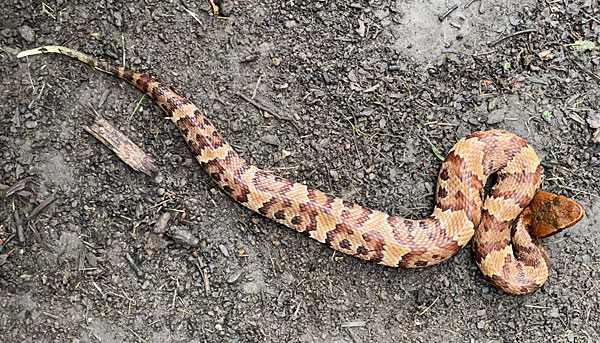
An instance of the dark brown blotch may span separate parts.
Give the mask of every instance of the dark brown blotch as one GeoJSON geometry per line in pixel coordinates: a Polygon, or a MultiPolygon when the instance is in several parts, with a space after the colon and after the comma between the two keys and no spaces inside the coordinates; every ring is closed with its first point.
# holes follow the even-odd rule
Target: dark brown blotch
{"type": "Polygon", "coordinates": [[[154,100],[158,100],[165,94],[169,91],[168,87],[167,87],[164,85],[159,83],[152,88],[151,95],[154,100]]]}
{"type": "Polygon", "coordinates": [[[367,256],[368,254],[368,250],[362,245],[357,248],[357,254],[360,255],[367,256]]]}
{"type": "Polygon", "coordinates": [[[217,172],[211,174],[211,178],[217,182],[219,182],[221,179],[221,174],[217,172]]]}
{"type": "Polygon", "coordinates": [[[126,68],[124,68],[121,78],[129,83],[132,83],[134,74],[133,70],[126,68]]]}
{"type": "Polygon", "coordinates": [[[437,195],[438,199],[441,199],[446,198],[447,194],[448,196],[448,191],[442,186],[438,186],[438,190],[437,195]]]}
{"type": "Polygon", "coordinates": [[[262,205],[258,210],[259,213],[265,216],[268,216],[269,212],[270,212],[271,208],[277,204],[277,199],[273,198],[262,205]]]}
{"type": "Polygon", "coordinates": [[[300,225],[302,221],[301,222],[301,217],[299,216],[295,216],[291,219],[291,223],[294,225],[300,225]]]}
{"type": "Polygon", "coordinates": [[[348,208],[352,208],[356,205],[355,204],[349,201],[345,200],[343,200],[343,205],[348,208]]]}
{"type": "Polygon", "coordinates": [[[343,239],[340,243],[340,247],[344,249],[348,249],[347,250],[351,248],[352,244],[347,239],[343,239]]]}
{"type": "Polygon", "coordinates": [[[441,173],[440,171],[440,176],[439,176],[441,180],[446,181],[449,179],[449,173],[447,168],[442,168],[441,173]]]}
{"type": "Polygon", "coordinates": [[[383,252],[385,245],[385,239],[381,233],[377,231],[373,230],[363,234],[362,237],[365,242],[369,243],[371,250],[375,253],[371,255],[370,261],[377,263],[381,262],[383,259],[383,252]]]}
{"type": "Polygon", "coordinates": [[[285,211],[281,210],[276,211],[274,214],[275,219],[282,220],[284,220],[286,217],[285,211]]]}
{"type": "Polygon", "coordinates": [[[166,101],[166,105],[167,111],[170,114],[174,113],[177,109],[181,107],[190,103],[187,99],[181,97],[171,92],[166,101]]]}
{"type": "Polygon", "coordinates": [[[135,83],[136,87],[142,91],[142,92],[147,93],[149,83],[153,81],[151,78],[145,75],[141,74],[137,74],[135,83]]]}
{"type": "Polygon", "coordinates": [[[421,261],[416,261],[415,264],[416,267],[424,267],[428,266],[429,262],[424,260],[419,260],[421,261]]]}

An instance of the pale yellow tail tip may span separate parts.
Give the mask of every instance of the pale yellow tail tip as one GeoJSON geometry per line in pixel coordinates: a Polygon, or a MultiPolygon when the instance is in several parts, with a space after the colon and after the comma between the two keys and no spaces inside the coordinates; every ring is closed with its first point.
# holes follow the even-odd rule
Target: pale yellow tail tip
{"type": "Polygon", "coordinates": [[[41,47],[40,47],[28,50],[22,51],[17,54],[17,58],[22,58],[28,56],[34,55],[51,52],[58,53],[62,53],[61,49],[65,49],[59,46],[43,46],[41,47]]]}

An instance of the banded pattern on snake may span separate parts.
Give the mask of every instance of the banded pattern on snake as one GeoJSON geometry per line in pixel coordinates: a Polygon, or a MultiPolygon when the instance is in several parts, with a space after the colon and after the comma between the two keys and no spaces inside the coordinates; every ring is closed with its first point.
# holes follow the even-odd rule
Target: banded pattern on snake
{"type": "Polygon", "coordinates": [[[215,128],[194,104],[174,92],[167,86],[146,75],[102,61],[68,48],[53,46],[47,46],[23,52],[18,57],[50,52],[64,54],[118,77],[134,86],[152,98],[178,128],[200,165],[225,193],[246,207],[346,254],[388,266],[412,268],[431,266],[450,258],[474,237],[473,246],[476,261],[483,273],[497,286],[509,293],[521,294],[534,291],[546,281],[550,264],[547,254],[536,238],[551,235],[579,221],[585,215],[581,205],[562,197],[538,191],[542,170],[537,154],[522,138],[504,131],[494,130],[474,133],[458,141],[447,156],[440,170],[436,192],[436,206],[431,216],[421,220],[409,220],[366,208],[264,171],[248,163],[220,136],[215,128]],[[488,177],[497,173],[497,181],[484,201],[483,190],[488,177]]]}

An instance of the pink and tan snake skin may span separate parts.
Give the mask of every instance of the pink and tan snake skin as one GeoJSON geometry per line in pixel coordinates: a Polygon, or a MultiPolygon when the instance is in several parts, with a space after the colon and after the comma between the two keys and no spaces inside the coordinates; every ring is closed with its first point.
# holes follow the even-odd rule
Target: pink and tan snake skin
{"type": "Polygon", "coordinates": [[[246,162],[219,134],[214,127],[194,104],[174,92],[167,86],[150,77],[94,58],[64,47],[50,46],[22,52],[19,57],[48,52],[62,53],[125,80],[152,98],[178,128],[201,166],[221,189],[242,205],[348,255],[388,266],[412,268],[431,266],[450,258],[474,237],[473,248],[476,261],[484,275],[498,287],[509,293],[521,294],[534,291],[546,281],[550,264],[546,253],[536,238],[547,236],[575,223],[583,217],[584,211],[580,205],[563,197],[540,191],[532,202],[539,188],[542,169],[535,151],[521,138],[505,131],[494,130],[474,133],[458,141],[448,154],[440,170],[436,192],[436,205],[430,217],[420,220],[409,220],[366,208],[264,171],[246,162]],[[497,181],[484,202],[483,189],[489,176],[497,173],[497,181]]]}

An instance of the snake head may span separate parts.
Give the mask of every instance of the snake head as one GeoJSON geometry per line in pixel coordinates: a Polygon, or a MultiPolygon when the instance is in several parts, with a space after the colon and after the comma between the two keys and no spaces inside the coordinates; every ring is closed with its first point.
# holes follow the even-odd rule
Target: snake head
{"type": "Polygon", "coordinates": [[[543,191],[539,191],[534,197],[528,207],[532,214],[531,229],[534,235],[539,238],[544,238],[556,234],[580,221],[584,217],[585,213],[583,206],[575,201],[560,195],[555,194],[543,191]]]}

